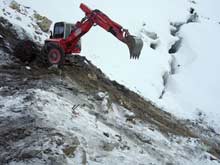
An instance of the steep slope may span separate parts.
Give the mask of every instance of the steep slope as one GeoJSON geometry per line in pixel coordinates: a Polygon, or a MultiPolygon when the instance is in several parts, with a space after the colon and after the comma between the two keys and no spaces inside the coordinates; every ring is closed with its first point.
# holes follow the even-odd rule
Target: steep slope
{"type": "MultiPolygon", "coordinates": [[[[219,65],[218,46],[215,46],[218,42],[220,16],[219,9],[220,4],[218,0],[206,1],[208,0],[158,0],[132,1],[126,2],[113,0],[108,2],[95,0],[94,1],[84,0],[84,2],[93,8],[97,8],[105,12],[111,17],[133,33],[142,37],[145,42],[144,50],[139,61],[130,61],[128,58],[128,51],[125,45],[119,43],[111,36],[98,27],[91,30],[89,34],[83,38],[83,54],[104,72],[108,77],[121,83],[142,95],[145,99],[150,100],[168,112],[173,113],[180,118],[188,119],[196,121],[201,117],[198,114],[202,113],[207,124],[219,133],[219,123],[220,115],[218,110],[219,104],[218,98],[219,98],[220,89],[218,85],[220,80],[218,75],[219,65]],[[181,43],[178,51],[173,54],[170,49],[177,42],[181,43]],[[198,17],[197,20],[193,20],[194,15],[198,17]],[[179,34],[173,35],[177,29],[179,34]],[[179,29],[178,25],[183,25],[179,29]],[[172,73],[176,69],[175,75],[172,73]],[[108,48],[111,44],[111,49],[108,48]]],[[[83,14],[78,7],[81,1],[77,0],[73,2],[66,0],[54,3],[52,0],[48,0],[45,5],[37,1],[36,2],[19,0],[20,2],[34,7],[48,15],[55,21],[64,20],[70,22],[74,22],[82,18],[83,14]],[[48,9],[49,4],[52,8],[48,9]]]]}
{"type": "MultiPolygon", "coordinates": [[[[151,103],[146,101],[140,96],[114,81],[109,80],[100,70],[84,57],[79,58],[78,63],[65,66],[62,70],[56,69],[50,69],[43,67],[38,63],[24,64],[13,57],[13,50],[16,44],[20,39],[25,38],[33,39],[24,25],[23,32],[19,30],[21,27],[11,23],[11,19],[6,16],[0,18],[1,19],[0,30],[0,58],[1,62],[0,67],[0,107],[0,160],[1,164],[113,164],[219,164],[219,135],[208,128],[206,130],[197,123],[176,119],[176,117],[159,109],[151,103]]],[[[42,32],[43,36],[47,35],[42,32]]]]}

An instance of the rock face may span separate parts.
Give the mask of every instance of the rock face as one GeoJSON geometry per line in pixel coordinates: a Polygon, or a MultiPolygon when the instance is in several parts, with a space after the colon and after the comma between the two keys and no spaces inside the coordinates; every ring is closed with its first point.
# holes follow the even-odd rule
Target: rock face
{"type": "MultiPolygon", "coordinates": [[[[36,19],[37,24],[43,32],[49,32],[50,27],[52,23],[52,21],[46,17],[39,14],[35,11],[34,10],[33,18],[36,19]]],[[[20,5],[20,4],[13,0],[14,1],[11,1],[10,5],[9,5],[11,9],[12,9],[19,13],[24,15],[27,14],[27,12],[26,14],[27,10],[25,10],[23,6],[20,5]]],[[[18,16],[17,18],[21,20],[20,16],[19,18],[18,16]]],[[[25,7],[26,9],[29,7],[25,7]]]]}
{"type": "Polygon", "coordinates": [[[52,23],[52,21],[46,17],[41,15],[34,10],[33,10],[29,7],[21,5],[15,1],[13,0],[2,0],[0,3],[1,3],[0,8],[1,13],[0,15],[1,19],[7,19],[10,23],[14,30],[15,28],[17,32],[17,36],[21,39],[30,39],[42,44],[47,37],[48,39],[48,32],[52,23]],[[25,35],[24,36],[26,30],[27,31],[29,32],[25,35]]]}
{"type": "Polygon", "coordinates": [[[49,32],[50,27],[52,23],[53,22],[46,17],[44,16],[39,15],[41,14],[36,13],[35,12],[34,17],[37,21],[37,23],[40,28],[43,32],[49,32]]]}
{"type": "MultiPolygon", "coordinates": [[[[0,81],[0,164],[18,165],[25,164],[37,165],[42,164],[60,165],[69,164],[167,164],[218,164],[220,155],[219,148],[219,134],[213,132],[207,128],[206,129],[199,127],[199,123],[192,123],[188,121],[180,121],[173,116],[161,110],[130,90],[114,81],[109,80],[100,70],[84,57],[80,57],[79,63],[66,65],[61,69],[43,67],[35,61],[26,65],[12,56],[15,45],[20,39],[17,31],[14,27],[8,20],[1,18],[0,29],[0,79],[5,81],[0,81]]],[[[21,34],[28,38],[28,33],[21,34]]]]}
{"type": "Polygon", "coordinates": [[[20,13],[21,11],[20,7],[21,9],[21,5],[16,2],[17,1],[13,1],[10,3],[10,7],[14,10],[15,10],[20,13]]]}

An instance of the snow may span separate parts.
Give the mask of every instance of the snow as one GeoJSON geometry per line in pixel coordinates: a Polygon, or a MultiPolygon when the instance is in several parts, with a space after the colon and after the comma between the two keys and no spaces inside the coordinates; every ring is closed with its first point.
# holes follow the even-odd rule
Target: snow
{"type": "Polygon", "coordinates": [[[28,70],[31,70],[31,67],[28,66],[24,67],[28,70]]]}
{"type": "Polygon", "coordinates": [[[219,8],[220,2],[217,0],[205,1],[207,0],[196,0],[197,4],[195,5],[194,6],[196,10],[203,19],[210,19],[211,22],[216,22],[214,23],[220,22],[220,17],[219,12],[220,14],[219,8]]]}
{"type": "MultiPolygon", "coordinates": [[[[99,164],[161,164],[171,163],[178,164],[208,164],[213,165],[219,163],[216,161],[212,161],[209,159],[210,155],[206,151],[197,139],[190,138],[176,137],[175,136],[168,138],[156,130],[150,129],[150,127],[146,124],[137,120],[135,124],[127,122],[125,116],[130,115],[135,115],[117,104],[112,104],[112,111],[110,107],[108,113],[103,114],[102,110],[105,105],[106,99],[99,106],[99,102],[90,101],[86,95],[81,94],[76,96],[72,93],[62,91],[63,96],[59,94],[59,90],[55,88],[51,88],[46,91],[41,89],[30,89],[23,93],[17,92],[12,98],[11,96],[1,97],[0,101],[0,105],[4,104],[4,107],[0,111],[0,117],[16,118],[19,114],[21,115],[27,113],[35,118],[37,127],[39,121],[44,128],[54,128],[62,135],[63,140],[67,134],[72,138],[77,137],[79,141],[79,146],[76,146],[75,157],[68,157],[67,164],[81,164],[86,154],[88,164],[96,165],[99,164]],[[81,103],[74,113],[72,110],[72,105],[81,103]],[[31,96],[33,100],[28,101],[24,101],[24,99],[31,96]],[[141,139],[148,142],[143,143],[138,139],[141,139]],[[91,105],[93,105],[94,109],[90,109],[91,105]],[[15,111],[15,109],[20,109],[21,111],[15,111]],[[103,134],[108,133],[108,137],[103,134]],[[28,106],[30,109],[23,108],[28,106]]],[[[52,150],[62,154],[63,147],[68,146],[68,140],[63,144],[58,146],[47,139],[44,139],[43,144],[41,141],[34,142],[33,146],[35,150],[40,149],[41,151],[49,147],[52,150]]],[[[36,164],[41,164],[40,160],[30,159],[31,163],[36,164]]],[[[23,142],[19,141],[16,146],[22,146],[23,142]]],[[[12,162],[9,164],[22,164],[22,162],[12,162]]],[[[28,146],[27,150],[30,150],[31,146],[28,146]]]]}
{"type": "MultiPolygon", "coordinates": [[[[82,55],[84,55],[89,59],[111,78],[125,85],[143,96],[165,110],[172,113],[181,118],[196,120],[198,117],[198,112],[204,113],[206,122],[217,130],[220,130],[220,112],[218,111],[220,90],[219,86],[220,80],[218,72],[219,68],[219,62],[218,47],[220,30],[220,12],[219,8],[220,4],[218,0],[207,1],[203,0],[195,0],[195,4],[188,0],[179,1],[177,0],[158,0],[136,1],[103,1],[93,0],[95,1],[84,0],[85,3],[92,8],[97,8],[106,13],[109,17],[118,22],[126,28],[128,28],[131,33],[142,37],[145,43],[142,53],[139,61],[130,60],[128,50],[126,46],[100,28],[96,27],[89,32],[83,39],[83,50],[82,55]],[[170,32],[173,27],[169,24],[172,22],[185,23],[189,17],[189,8],[194,7],[199,16],[199,22],[186,24],[182,26],[178,35],[183,38],[181,47],[177,53],[173,54],[176,59],[176,63],[180,65],[175,74],[168,77],[168,82],[164,88],[163,74],[171,72],[170,64],[172,60],[172,55],[168,53],[172,45],[179,39],[178,36],[172,36],[170,32]],[[155,32],[159,38],[153,39],[149,37],[148,32],[155,32]],[[149,46],[151,42],[159,44],[155,50],[149,46]],[[161,100],[159,98],[165,87],[165,92],[161,100]]],[[[83,12],[78,8],[81,1],[77,0],[73,2],[69,0],[65,0],[55,3],[51,0],[28,1],[18,0],[21,3],[34,8],[55,21],[61,21],[74,22],[80,20],[83,16],[83,12]]],[[[14,22],[26,27],[28,20],[23,22],[14,22]]]]}
{"type": "Polygon", "coordinates": [[[7,64],[13,63],[12,62],[10,58],[9,54],[1,50],[0,51],[0,65],[7,64]]]}
{"type": "MultiPolygon", "coordinates": [[[[95,28],[83,38],[83,54],[99,67],[112,79],[116,80],[137,92],[163,109],[181,118],[194,120],[202,119],[204,123],[215,128],[219,133],[220,112],[218,112],[220,92],[218,71],[220,62],[218,55],[219,50],[218,46],[220,34],[219,18],[218,1],[214,0],[210,4],[206,1],[198,0],[193,5],[190,1],[164,0],[152,0],[136,2],[111,1],[103,2],[84,0],[91,8],[99,8],[132,32],[142,38],[145,44],[139,61],[130,60],[127,47],[99,28],[95,28]],[[189,15],[189,9],[192,5],[200,15],[199,22],[184,24],[181,28],[177,36],[171,36],[170,31],[173,27],[169,22],[178,22],[185,23],[189,15]],[[164,88],[163,74],[170,73],[172,56],[177,60],[174,64],[176,68],[175,74],[169,76],[164,88]],[[167,52],[180,36],[182,40],[181,46],[177,53],[171,55],[167,52]],[[151,42],[158,45],[155,50],[150,47],[151,42]],[[165,87],[165,92],[161,100],[159,98],[165,87]]],[[[164,164],[168,163],[179,164],[220,164],[216,161],[211,161],[206,146],[201,144],[197,139],[178,137],[167,137],[147,124],[135,119],[135,124],[126,120],[128,116],[135,118],[135,114],[116,104],[109,102],[108,93],[97,92],[98,101],[94,101],[82,93],[76,96],[70,92],[59,93],[57,87],[52,87],[46,90],[40,89],[30,89],[21,92],[17,91],[11,96],[0,96],[0,118],[16,118],[27,113],[38,121],[45,127],[56,129],[63,135],[79,138],[79,144],[75,152],[75,157],[69,158],[67,164],[81,164],[86,153],[88,164],[164,164]],[[31,96],[34,101],[26,101],[31,96]]],[[[80,0],[74,1],[73,6],[69,0],[54,3],[54,1],[27,1],[17,0],[21,3],[38,10],[55,21],[64,20],[68,22],[79,20],[83,15],[79,8],[80,0]]],[[[0,6],[0,15],[12,22],[20,35],[25,30],[30,33],[30,38],[35,38],[35,34],[29,24],[37,24],[32,20],[33,10],[23,6],[24,15],[7,7],[11,0],[3,0],[0,6]],[[10,14],[4,15],[2,9],[6,9],[10,14]],[[22,20],[16,19],[18,16],[22,20]]],[[[62,147],[68,146],[67,142],[57,148],[55,144],[45,141],[38,141],[43,144],[41,150],[47,148],[62,153],[62,147]]],[[[39,35],[36,39],[41,43],[47,34],[39,35]]],[[[0,50],[1,62],[4,56],[9,56],[0,50]]],[[[33,159],[31,164],[41,164],[43,163],[33,159]]],[[[22,146],[25,142],[20,141],[14,146],[22,146]]],[[[24,164],[24,162],[10,162],[10,164],[24,164]]],[[[0,87],[0,92],[6,90],[7,87],[0,87]]],[[[30,70],[29,65],[24,68],[30,70]]],[[[32,146],[39,147],[39,143],[32,146]]]]}
{"type": "Polygon", "coordinates": [[[172,105],[167,105],[171,108],[167,108],[170,112],[175,113],[177,110],[181,116],[191,119],[198,117],[196,113],[200,112],[205,114],[209,125],[214,125],[218,132],[220,131],[220,125],[219,127],[220,118],[220,114],[219,110],[220,104],[219,100],[220,96],[220,89],[219,85],[220,79],[219,74],[220,58],[218,55],[219,50],[218,41],[220,37],[220,29],[219,25],[208,22],[204,22],[199,24],[195,23],[188,24],[183,26],[179,34],[183,37],[182,47],[176,55],[176,60],[180,66],[178,69],[176,74],[171,77],[168,83],[167,91],[164,97],[163,103],[165,107],[171,98],[172,100],[173,98],[172,105]],[[174,105],[182,105],[179,107],[174,105]]]}
{"type": "Polygon", "coordinates": [[[14,0],[3,0],[0,5],[0,15],[10,21],[13,25],[17,32],[17,33],[21,39],[23,39],[27,36],[24,35],[24,31],[26,31],[29,36],[28,37],[42,44],[44,41],[48,36],[48,34],[41,31],[39,27],[36,23],[36,21],[33,15],[37,12],[27,7],[21,5],[20,8],[21,11],[19,12],[11,8],[10,5],[13,1],[14,0]]]}
{"type": "MultiPolygon", "coordinates": [[[[13,118],[14,117],[18,116],[16,114],[18,113],[15,113],[23,108],[23,105],[21,104],[23,99],[24,99],[25,95],[22,96],[18,97],[9,96],[5,97],[0,96],[0,105],[3,105],[3,107],[1,107],[0,117],[4,117],[11,116],[13,112],[13,118]],[[9,112],[8,109],[10,109],[13,111],[11,112],[9,112]]],[[[0,90],[1,91],[6,88],[8,87],[1,87],[0,90]]]]}

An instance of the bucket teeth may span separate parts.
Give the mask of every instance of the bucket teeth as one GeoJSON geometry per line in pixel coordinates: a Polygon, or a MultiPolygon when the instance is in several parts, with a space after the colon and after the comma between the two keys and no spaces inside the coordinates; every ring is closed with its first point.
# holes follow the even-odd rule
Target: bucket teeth
{"type": "Polygon", "coordinates": [[[143,47],[143,43],[142,39],[139,38],[135,36],[129,35],[125,38],[126,42],[126,43],[129,49],[130,55],[130,59],[138,59],[141,53],[141,51],[143,47]]]}

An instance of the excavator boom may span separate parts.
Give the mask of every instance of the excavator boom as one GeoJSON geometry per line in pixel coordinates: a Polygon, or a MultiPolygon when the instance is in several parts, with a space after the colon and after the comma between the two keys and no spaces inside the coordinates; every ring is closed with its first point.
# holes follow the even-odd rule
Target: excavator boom
{"type": "Polygon", "coordinates": [[[109,32],[118,39],[127,45],[129,49],[130,54],[130,58],[134,58],[135,59],[139,58],[141,51],[143,47],[143,41],[139,38],[130,34],[127,29],[125,29],[120,25],[109,18],[109,17],[99,10],[95,9],[96,10],[92,10],[88,7],[85,4],[81,3],[80,7],[84,12],[86,16],[79,22],[77,22],[74,28],[68,38],[64,39],[62,42],[62,44],[67,52],[71,51],[72,47],[70,47],[68,51],[67,45],[73,45],[73,46],[79,41],[82,36],[88,32],[93,25],[97,25],[109,32]]]}
{"type": "Polygon", "coordinates": [[[142,39],[139,38],[130,34],[127,29],[125,29],[120,25],[112,20],[102,12],[99,10],[93,10],[93,11],[84,4],[82,3],[80,6],[80,7],[85,13],[88,17],[92,15],[95,15],[94,20],[95,24],[99,25],[101,27],[107,31],[111,33],[117,38],[128,46],[130,54],[130,58],[134,58],[136,59],[140,57],[141,51],[143,47],[143,43],[142,39]]]}

